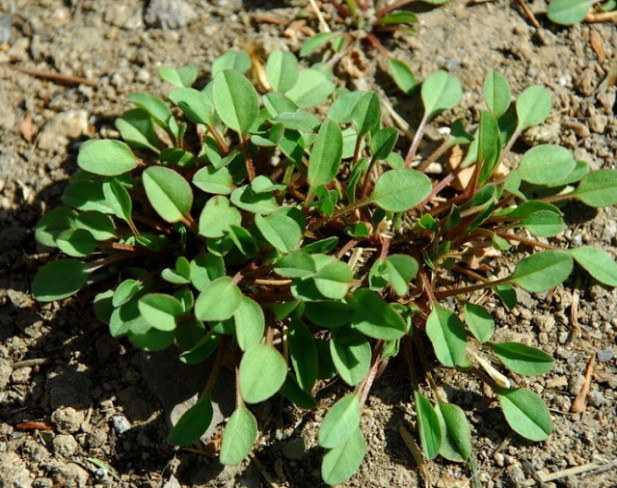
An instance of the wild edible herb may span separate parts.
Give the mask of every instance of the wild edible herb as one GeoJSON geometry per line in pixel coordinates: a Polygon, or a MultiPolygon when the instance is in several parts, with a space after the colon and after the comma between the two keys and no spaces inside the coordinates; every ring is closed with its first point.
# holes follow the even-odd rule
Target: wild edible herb
{"type": "Polygon", "coordinates": [[[617,264],[606,252],[591,246],[562,250],[545,241],[565,229],[559,204],[572,198],[595,207],[617,204],[617,171],[592,171],[563,148],[547,144],[528,150],[517,166],[506,171],[502,163],[520,132],[544,120],[552,105],[544,88],[531,86],[512,104],[507,80],[497,73],[488,74],[485,86],[487,110],[482,111],[478,128],[469,135],[458,121],[435,153],[421,158],[418,153],[425,128],[437,114],[454,106],[462,95],[458,78],[441,71],[428,76],[420,90],[425,113],[412,142],[398,141],[398,131],[382,124],[380,100],[375,93],[336,90],[331,74],[324,68],[300,69],[293,54],[278,51],[270,54],[265,71],[271,90],[261,96],[245,75],[251,64],[247,53],[231,52],[214,62],[212,81],[201,90],[190,88],[197,75],[193,67],[160,70],[163,78],[175,86],[164,101],[142,92],[129,97],[133,107],[115,122],[124,141],[95,140],[84,143],[77,160],[80,168],[61,198],[65,206],[48,212],[35,227],[39,243],[60,249],[59,258],[39,269],[31,288],[39,301],[66,299],[86,286],[111,287],[94,298],[95,311],[114,337],[125,337],[140,349],[157,350],[176,344],[184,363],[198,363],[212,356],[211,376],[197,403],[185,413],[168,436],[171,443],[181,445],[197,441],[212,420],[210,393],[223,363],[236,369],[237,405],[223,433],[220,460],[233,465],[250,452],[259,430],[250,406],[281,394],[302,408],[315,408],[319,386],[337,376],[350,388],[325,415],[317,440],[324,449],[322,476],[331,485],[351,477],[365,457],[365,443],[360,427],[363,406],[378,371],[391,356],[403,355],[420,381],[413,382],[418,437],[426,458],[443,457],[473,465],[469,424],[464,411],[441,396],[431,375],[434,355],[441,364],[480,376],[495,391],[507,422],[521,436],[541,442],[554,430],[549,413],[541,399],[505,374],[536,375],[550,370],[554,359],[536,347],[492,341],[495,323],[485,302],[497,299],[510,309],[516,305],[515,287],[538,293],[559,286],[571,273],[575,262],[603,284],[617,286],[617,264]],[[463,149],[461,164],[437,178],[427,176],[423,170],[454,148],[463,149]],[[501,263],[514,262],[512,273],[496,275],[494,255],[508,250],[501,263]],[[327,104],[320,117],[312,108],[327,104]]]}

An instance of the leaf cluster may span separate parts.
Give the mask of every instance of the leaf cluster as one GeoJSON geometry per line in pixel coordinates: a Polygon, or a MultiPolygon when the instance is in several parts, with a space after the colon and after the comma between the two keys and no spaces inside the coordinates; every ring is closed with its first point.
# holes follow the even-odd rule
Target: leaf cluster
{"type": "MultiPolygon", "coordinates": [[[[376,373],[388,358],[401,354],[414,368],[416,354],[427,365],[433,354],[442,365],[480,374],[497,395],[507,422],[519,435],[538,442],[552,431],[550,416],[539,396],[511,383],[502,371],[525,375],[543,374],[553,366],[552,357],[533,346],[492,341],[495,324],[481,297],[496,297],[509,308],[516,306],[515,286],[537,293],[556,287],[569,277],[575,262],[603,284],[617,286],[617,264],[605,251],[587,246],[570,250],[557,249],[543,241],[565,228],[558,202],[574,198],[594,207],[617,204],[617,171],[592,171],[563,148],[546,144],[526,151],[517,167],[504,174],[501,160],[523,130],[544,120],[552,107],[548,93],[538,85],[526,89],[513,104],[507,80],[496,72],[488,75],[485,86],[486,108],[474,133],[466,133],[457,121],[433,161],[456,146],[466,151],[461,165],[439,179],[429,178],[415,156],[426,127],[437,114],[454,106],[461,97],[460,81],[443,70],[428,76],[420,91],[425,114],[412,142],[400,141],[398,131],[382,123],[381,102],[375,93],[337,88],[331,72],[323,64],[302,69],[293,54],[275,50],[264,67],[269,90],[261,95],[247,76],[252,61],[245,51],[230,51],[214,62],[211,81],[202,89],[191,88],[197,74],[195,67],[161,69],[161,76],[174,86],[165,101],[143,92],[128,97],[133,107],[115,122],[123,140],[92,140],[81,145],[78,168],[62,198],[64,206],[48,212],[35,227],[38,242],[58,249],[63,256],[41,268],[33,280],[33,294],[41,301],[61,300],[96,282],[110,285],[94,299],[95,311],[114,337],[125,337],[137,347],[154,351],[174,345],[180,350],[179,361],[192,364],[212,359],[211,376],[196,405],[187,411],[169,434],[170,443],[182,445],[198,440],[212,420],[210,393],[221,367],[231,361],[236,372],[237,406],[225,427],[220,454],[221,463],[235,464],[248,455],[259,433],[250,406],[280,394],[302,409],[316,408],[318,386],[338,376],[352,391],[334,404],[319,429],[319,443],[325,450],[321,472],[326,483],[335,484],[349,478],[361,463],[366,449],[360,426],[362,408],[376,373]],[[525,254],[508,277],[497,277],[486,250],[501,252],[520,244],[525,254]],[[471,180],[462,190],[451,185],[457,175],[469,167],[471,180]],[[422,343],[423,337],[433,346],[430,355],[422,343]]],[[[466,462],[471,456],[470,428],[460,407],[447,403],[432,387],[433,402],[414,384],[418,434],[425,455],[466,462]]]]}

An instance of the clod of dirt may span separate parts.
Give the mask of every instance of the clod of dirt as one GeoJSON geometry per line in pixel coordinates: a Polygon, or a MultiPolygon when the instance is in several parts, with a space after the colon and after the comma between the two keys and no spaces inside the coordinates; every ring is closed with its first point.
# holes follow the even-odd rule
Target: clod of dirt
{"type": "Polygon", "coordinates": [[[53,480],[58,484],[63,483],[64,488],[81,488],[86,486],[88,482],[89,476],[88,472],[78,465],[74,463],[68,463],[66,464],[58,462],[52,464],[50,467],[53,473],[53,480]]]}
{"type": "Polygon", "coordinates": [[[26,468],[22,459],[14,452],[9,451],[0,456],[0,471],[3,475],[3,487],[10,488],[31,488],[34,477],[26,468]]]}
{"type": "Polygon", "coordinates": [[[197,19],[198,15],[190,4],[182,0],[152,0],[148,6],[145,15],[144,20],[149,27],[160,27],[164,29],[178,29],[186,26],[197,19]]]}
{"type": "Polygon", "coordinates": [[[6,385],[8,384],[10,377],[12,373],[12,368],[11,364],[8,360],[4,359],[0,359],[0,390],[3,390],[6,385]]]}
{"type": "Polygon", "coordinates": [[[43,149],[58,152],[64,149],[68,143],[70,139],[75,139],[87,133],[88,131],[88,113],[84,110],[70,110],[56,115],[43,127],[38,140],[39,147],[43,149]]]}
{"type": "Polygon", "coordinates": [[[83,412],[78,411],[71,407],[56,409],[52,414],[51,417],[52,422],[59,431],[63,433],[76,433],[81,427],[81,425],[84,420],[84,416],[83,412]]]}
{"type": "Polygon", "coordinates": [[[74,455],[77,451],[79,447],[77,442],[73,436],[69,434],[61,434],[54,437],[53,442],[53,449],[55,454],[68,458],[74,455]]]}

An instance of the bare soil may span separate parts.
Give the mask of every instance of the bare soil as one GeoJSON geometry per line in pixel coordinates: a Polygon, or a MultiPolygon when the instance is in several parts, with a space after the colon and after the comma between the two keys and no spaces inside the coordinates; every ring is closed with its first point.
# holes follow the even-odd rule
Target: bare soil
{"type": "MultiPolygon", "coordinates": [[[[60,195],[73,171],[79,144],[88,138],[114,136],[113,120],[127,108],[126,95],[139,90],[163,95],[169,88],[156,75],[157,66],[198,65],[202,81],[207,81],[212,60],[227,50],[257,42],[268,52],[278,48],[297,51],[306,34],[290,28],[308,2],[211,1],[69,0],[4,0],[0,8],[0,32],[0,407],[0,486],[4,488],[115,487],[322,487],[319,473],[320,451],[315,441],[318,424],[340,385],[329,386],[318,395],[322,403],[316,412],[304,416],[279,399],[254,409],[263,432],[252,457],[237,467],[222,467],[212,455],[215,443],[198,452],[175,450],[166,443],[168,408],[192,396],[192,385],[204,381],[202,369],[182,369],[166,355],[144,355],[125,342],[112,340],[90,310],[88,293],[62,303],[37,304],[28,292],[35,269],[49,258],[33,241],[33,227],[44,212],[60,204],[60,195]],[[51,79],[46,72],[86,79],[51,79]]],[[[449,398],[464,408],[474,430],[474,451],[482,487],[617,487],[616,447],[617,329],[617,292],[598,285],[581,272],[555,291],[541,296],[521,293],[519,306],[511,312],[495,309],[499,337],[524,341],[553,353],[557,364],[550,374],[521,381],[544,398],[552,411],[556,430],[545,443],[530,443],[510,434],[495,402],[486,397],[480,382],[438,367],[435,374],[449,398]],[[586,365],[596,358],[585,413],[570,414],[571,403],[582,387],[586,365]],[[591,463],[606,468],[567,475],[570,468],[587,467],[591,463]],[[558,479],[545,481],[552,472],[558,479]]],[[[561,144],[595,168],[614,168],[617,145],[616,88],[607,75],[617,61],[617,28],[609,24],[557,27],[546,20],[544,0],[529,4],[542,27],[537,30],[516,5],[503,0],[472,4],[454,0],[439,8],[422,8],[417,34],[398,34],[382,39],[389,52],[411,65],[420,79],[436,69],[446,69],[463,79],[464,95],[460,106],[440,119],[441,124],[458,116],[475,123],[482,108],[482,83],[487,71],[498,70],[507,77],[516,96],[530,84],[541,84],[552,93],[554,109],[548,121],[525,134],[514,155],[533,143],[561,144]]],[[[425,484],[398,430],[414,417],[404,365],[394,361],[374,386],[361,423],[369,449],[361,469],[344,487],[411,487],[425,484]]],[[[617,256],[616,209],[595,211],[577,204],[565,208],[570,227],[555,240],[566,246],[593,244],[617,256]]],[[[339,75],[350,85],[377,89],[412,125],[418,119],[417,102],[401,95],[383,73],[383,57],[365,46],[357,67],[342,67],[339,75]]],[[[433,487],[469,486],[469,473],[464,466],[438,461],[428,465],[433,487]]]]}

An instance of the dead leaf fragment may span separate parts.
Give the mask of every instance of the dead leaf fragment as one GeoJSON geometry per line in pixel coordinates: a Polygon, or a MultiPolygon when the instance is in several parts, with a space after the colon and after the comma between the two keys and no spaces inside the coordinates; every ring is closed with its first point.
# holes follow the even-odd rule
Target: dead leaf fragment
{"type": "Polygon", "coordinates": [[[37,133],[37,129],[34,123],[33,118],[31,114],[27,114],[25,118],[21,121],[19,125],[19,129],[20,133],[26,142],[31,143],[34,139],[37,133]]]}
{"type": "Polygon", "coordinates": [[[600,34],[595,30],[591,30],[589,39],[590,45],[594,52],[599,62],[603,63],[605,59],[605,56],[603,44],[603,40],[600,34]]]}
{"type": "Polygon", "coordinates": [[[590,386],[594,367],[595,363],[595,352],[591,357],[587,364],[585,375],[585,380],[583,385],[580,391],[573,402],[571,408],[571,413],[583,413],[586,408],[587,395],[589,391],[590,386]]]}

